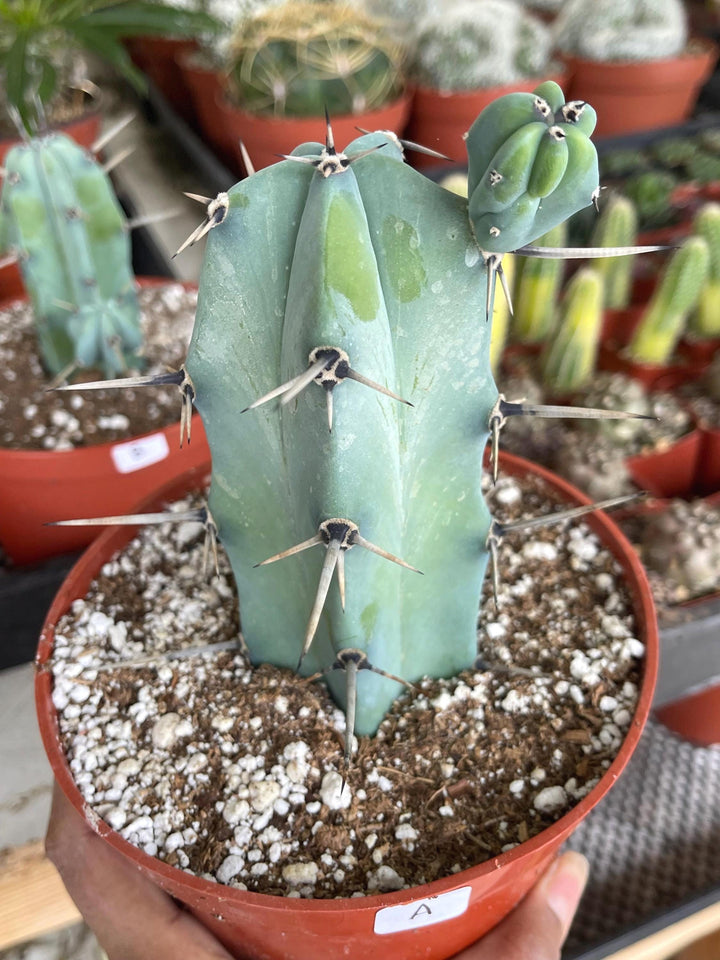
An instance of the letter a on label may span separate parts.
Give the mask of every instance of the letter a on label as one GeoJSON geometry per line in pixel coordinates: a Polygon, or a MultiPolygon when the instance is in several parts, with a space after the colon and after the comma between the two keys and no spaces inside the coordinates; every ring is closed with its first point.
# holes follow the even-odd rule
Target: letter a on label
{"type": "Polygon", "coordinates": [[[472,887],[466,886],[434,897],[430,897],[380,909],[375,915],[374,933],[384,935],[402,931],[417,929],[461,916],[467,909],[472,887]]]}

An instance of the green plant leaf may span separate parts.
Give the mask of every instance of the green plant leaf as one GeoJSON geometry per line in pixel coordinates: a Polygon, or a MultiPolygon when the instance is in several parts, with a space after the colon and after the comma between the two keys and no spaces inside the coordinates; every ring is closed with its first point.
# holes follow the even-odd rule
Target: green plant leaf
{"type": "Polygon", "coordinates": [[[193,37],[202,32],[217,32],[221,26],[215,19],[200,11],[187,11],[139,0],[131,1],[98,9],[80,18],[80,22],[84,23],[96,29],[111,31],[120,37],[148,34],[161,34],[169,36],[189,36],[193,37]]]}
{"type": "Polygon", "coordinates": [[[111,65],[141,93],[146,89],[146,79],[144,75],[133,63],[127,51],[117,38],[77,20],[71,27],[71,32],[79,44],[87,50],[96,54],[111,65]]]}

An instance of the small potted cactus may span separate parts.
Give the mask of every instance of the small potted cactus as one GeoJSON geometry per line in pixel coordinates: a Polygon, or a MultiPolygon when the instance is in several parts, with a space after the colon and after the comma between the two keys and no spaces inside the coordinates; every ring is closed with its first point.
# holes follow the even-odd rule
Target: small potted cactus
{"type": "MultiPolygon", "coordinates": [[[[470,0],[455,0],[436,10],[429,4],[427,14],[406,29],[413,30],[409,72],[415,86],[408,138],[456,159],[462,151],[461,142],[479,111],[499,96],[510,92],[532,90],[541,80],[550,79],[563,84],[564,72],[561,66],[551,61],[551,38],[548,29],[534,16],[513,0],[485,0],[481,4],[470,0]]],[[[427,166],[431,161],[420,153],[414,160],[416,166],[427,166]]]]}
{"type": "MultiPolygon", "coordinates": [[[[565,741],[577,752],[559,790],[529,761],[525,779],[535,792],[531,827],[549,825],[534,837],[526,823],[496,851],[461,838],[476,865],[435,877],[437,848],[421,835],[396,807],[392,777],[404,782],[406,762],[366,773],[386,735],[372,737],[390,710],[400,725],[390,738],[408,758],[428,745],[411,731],[414,712],[395,701],[411,687],[473,668],[477,652],[478,612],[486,566],[499,587],[501,542],[529,523],[520,506],[513,524],[493,521],[480,481],[489,436],[493,474],[531,470],[510,458],[501,466],[496,445],[505,419],[576,416],[576,411],[505,401],[489,372],[494,281],[504,279],[502,258],[511,251],[547,256],[529,243],[596,197],[598,181],[592,106],[566,102],[559,86],[548,82],[533,93],[512,93],[486,108],[468,132],[469,199],[450,194],[406,165],[401,143],[384,131],[363,135],[339,151],[329,123],[323,143],[309,142],[211,200],[197,234],[208,233],[196,323],[185,367],[193,400],[203,416],[214,458],[207,505],[110,518],[87,517],[86,523],[169,524],[172,544],[222,541],[237,586],[247,655],[242,674],[269,686],[254,696],[238,677],[237,628],[224,643],[227,662],[190,667],[205,684],[193,706],[164,657],[159,669],[172,685],[157,716],[147,714],[147,695],[117,689],[108,700],[108,737],[122,736],[135,725],[150,733],[154,754],[113,747],[102,735],[100,753],[125,763],[117,779],[76,752],[69,764],[59,741],[58,711],[88,719],[116,665],[93,660],[105,646],[145,671],[144,644],[123,619],[132,607],[151,612],[136,590],[148,566],[124,595],[114,589],[131,558],[111,555],[131,538],[126,530],[111,530],[86,553],[54,604],[41,640],[37,689],[41,729],[61,787],[108,842],[185,903],[236,956],[261,958],[449,957],[484,933],[522,897],[569,831],[615,780],[639,736],[652,697],[656,634],[641,567],[608,518],[598,513],[591,520],[599,542],[571,541],[560,575],[592,563],[608,547],[595,643],[614,645],[636,679],[628,682],[633,711],[606,700],[608,755],[596,784],[586,782],[592,733],[576,729],[565,741]],[[162,758],[172,758],[171,781],[187,786],[214,824],[205,839],[221,844],[191,877],[184,847],[196,842],[164,818],[161,858],[151,814],[130,818],[116,807],[131,779],[145,784],[162,758]],[[228,745],[187,753],[183,743],[190,716],[208,721],[228,745]],[[107,613],[91,612],[81,599],[97,575],[106,580],[107,613]],[[326,720],[312,749],[287,724],[313,723],[319,708],[326,720]],[[294,696],[321,698],[311,683],[324,679],[337,703],[305,710],[294,696]],[[396,854],[434,878],[411,887],[398,872],[396,854]],[[246,746],[260,751],[272,728],[280,736],[277,755],[245,757],[246,746]],[[386,807],[371,818],[356,806],[368,799],[368,790],[386,807]],[[619,560],[632,600],[611,591],[619,560]],[[247,737],[228,713],[240,704],[247,713],[247,737]],[[333,890],[348,879],[363,884],[338,899],[333,890]],[[314,839],[325,851],[308,863],[305,844],[314,839]],[[234,793],[218,799],[220,780],[234,793]],[[361,851],[369,870],[357,870],[361,851]]],[[[400,787],[407,801],[419,798],[439,836],[459,836],[451,820],[471,774],[447,760],[439,790],[422,774],[400,787]]],[[[226,560],[218,558],[217,576],[192,602],[169,603],[149,640],[169,646],[168,624],[176,616],[198,634],[208,619],[200,594],[215,611],[228,600],[226,560]]],[[[575,515],[593,509],[581,494],[540,472],[575,515]]],[[[601,666],[573,648],[573,676],[598,686],[601,666]]],[[[424,717],[442,709],[446,696],[425,686],[419,704],[424,717]]],[[[485,714],[464,681],[460,699],[475,728],[485,714]]],[[[521,718],[530,705],[502,683],[497,695],[521,718]]],[[[577,696],[565,682],[563,710],[577,696]]],[[[183,580],[194,571],[180,560],[183,580]]]]}
{"type": "MultiPolygon", "coordinates": [[[[107,172],[90,153],[62,133],[53,133],[23,141],[7,154],[0,203],[0,255],[18,264],[30,298],[5,302],[1,306],[3,371],[0,379],[3,414],[2,447],[0,451],[0,540],[7,556],[16,563],[30,563],[89,543],[88,530],[53,530],[43,525],[49,500],[73,509],[93,501],[100,510],[121,510],[175,472],[179,450],[177,426],[177,386],[182,387],[182,374],[162,374],[167,389],[148,410],[144,402],[128,403],[117,410],[117,394],[96,393],[67,402],[47,390],[75,380],[102,375],[109,381],[131,370],[141,376],[148,364],[160,370],[159,341],[182,362],[185,347],[182,330],[172,331],[174,321],[181,325],[184,310],[187,337],[192,320],[194,294],[176,286],[179,298],[175,317],[170,313],[162,320],[164,293],[146,281],[146,289],[138,292],[131,265],[130,230],[146,220],[128,222],[115,195],[107,172]]],[[[191,452],[182,463],[200,463],[208,457],[200,422],[191,452]]],[[[190,407],[184,402],[183,430],[190,430],[190,407]]]]}
{"type": "Polygon", "coordinates": [[[688,39],[686,12],[682,0],[567,0],[553,26],[556,46],[563,56],[571,73],[570,96],[597,102],[601,117],[597,132],[602,136],[616,135],[678,124],[690,117],[702,84],[708,79],[717,59],[717,49],[711,41],[688,39]]]}
{"type": "MultiPolygon", "coordinates": [[[[357,133],[357,127],[387,128],[402,134],[409,106],[403,71],[403,47],[385,33],[380,23],[352,7],[319,1],[290,0],[264,10],[238,23],[228,50],[228,80],[230,103],[226,112],[227,125],[236,142],[243,141],[256,170],[276,162],[289,142],[301,142],[312,136],[326,110],[332,113],[334,133],[345,142],[357,133]]],[[[238,166],[243,162],[237,146],[238,166]]]]}

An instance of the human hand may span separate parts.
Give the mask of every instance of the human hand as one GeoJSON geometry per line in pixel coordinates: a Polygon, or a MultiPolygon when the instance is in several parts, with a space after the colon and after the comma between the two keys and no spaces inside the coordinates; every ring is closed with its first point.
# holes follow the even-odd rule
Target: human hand
{"type": "MultiPolygon", "coordinates": [[[[90,829],[56,784],[46,842],[47,854],[58,870],[71,897],[111,960],[175,960],[189,955],[195,960],[232,960],[231,956],[211,933],[90,829]]],[[[577,853],[569,852],[559,857],[516,909],[486,936],[456,956],[454,960],[557,960],[587,878],[587,860],[577,853]]]]}

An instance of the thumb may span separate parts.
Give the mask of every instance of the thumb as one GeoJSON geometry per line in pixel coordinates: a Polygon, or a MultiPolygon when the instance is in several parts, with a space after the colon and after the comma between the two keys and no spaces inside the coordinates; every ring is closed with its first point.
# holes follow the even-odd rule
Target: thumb
{"type": "Polygon", "coordinates": [[[566,937],[586,883],[588,874],[588,862],[581,854],[570,851],[559,857],[551,866],[539,882],[513,912],[481,940],[456,956],[455,960],[558,960],[562,945],[566,937]]]}

